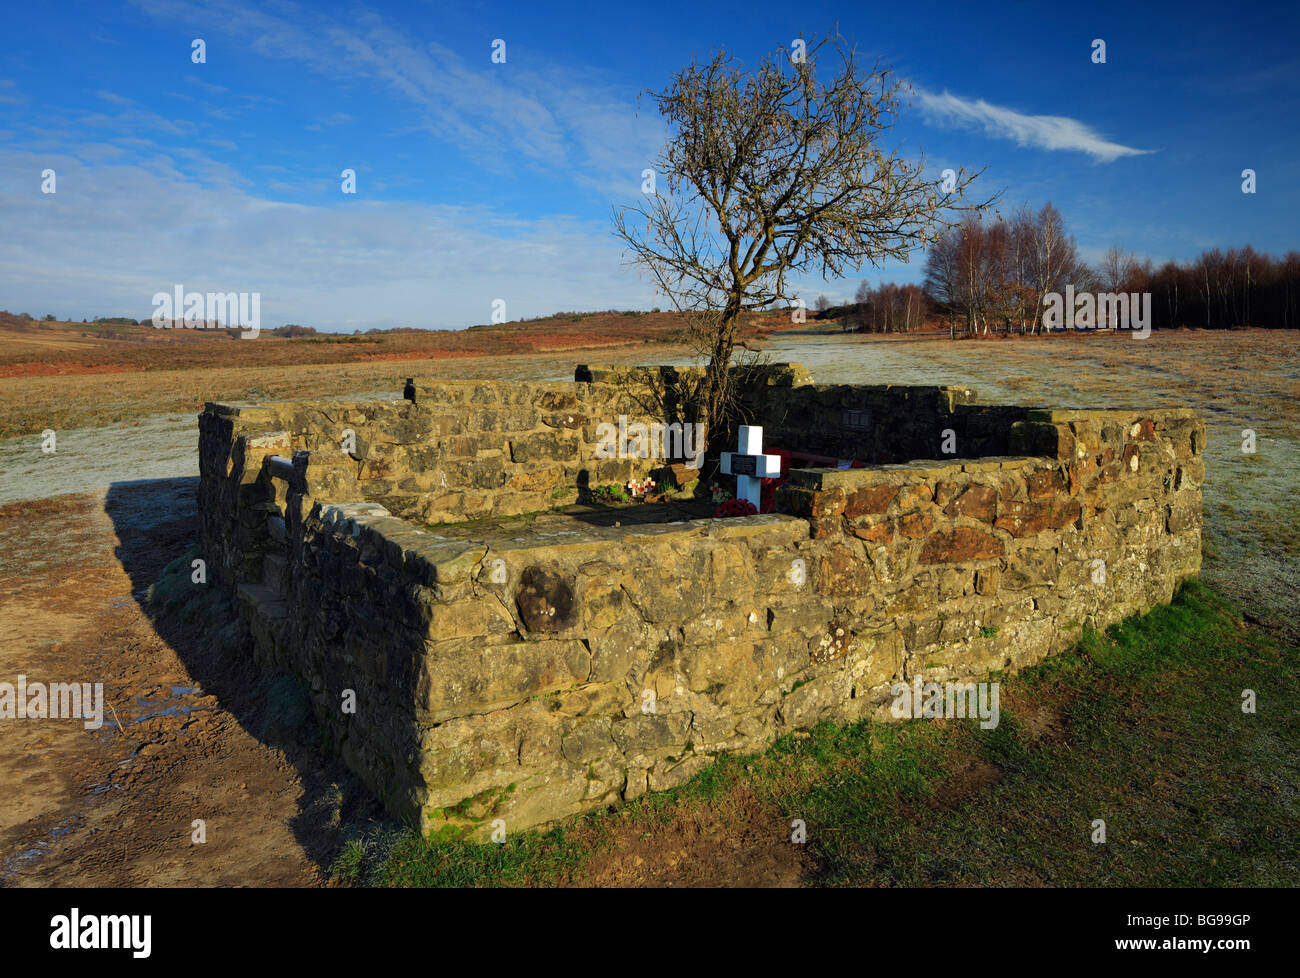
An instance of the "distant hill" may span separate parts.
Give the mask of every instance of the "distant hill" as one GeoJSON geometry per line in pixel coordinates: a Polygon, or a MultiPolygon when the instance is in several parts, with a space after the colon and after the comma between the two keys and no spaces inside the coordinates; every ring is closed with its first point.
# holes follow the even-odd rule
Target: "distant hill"
{"type": "MultiPolygon", "coordinates": [[[[640,344],[673,344],[683,342],[683,323],[675,313],[606,311],[593,313],[565,312],[539,319],[450,330],[399,328],[352,334],[326,333],[302,324],[263,330],[256,339],[241,340],[236,329],[169,329],[104,319],[88,323],[49,322],[0,311],[0,377],[217,367],[312,364],[577,351],[640,344]]],[[[748,316],[742,334],[752,338],[792,327],[788,313],[779,311],[748,316]]]]}

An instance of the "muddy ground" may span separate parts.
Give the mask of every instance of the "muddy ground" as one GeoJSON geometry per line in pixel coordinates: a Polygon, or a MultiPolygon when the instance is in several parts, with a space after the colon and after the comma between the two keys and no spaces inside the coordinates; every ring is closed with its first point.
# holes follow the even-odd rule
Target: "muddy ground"
{"type": "Polygon", "coordinates": [[[265,733],[276,705],[263,677],[235,658],[222,658],[200,630],[154,617],[144,594],[166,563],[185,552],[194,537],[194,479],[122,484],[107,492],[0,507],[0,676],[13,683],[21,673],[30,681],[104,683],[104,726],[91,731],[78,719],[14,719],[0,726],[0,886],[314,885],[331,858],[353,797],[368,805],[344,773],[325,763],[311,743],[265,733]],[[206,841],[194,842],[196,819],[202,821],[206,841]]]}

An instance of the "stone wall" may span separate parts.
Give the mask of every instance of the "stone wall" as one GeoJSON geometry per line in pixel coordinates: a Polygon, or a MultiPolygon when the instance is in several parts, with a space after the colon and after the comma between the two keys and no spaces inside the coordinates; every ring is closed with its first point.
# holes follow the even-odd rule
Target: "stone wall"
{"type": "Polygon", "coordinates": [[[973,390],[959,387],[918,387],[810,384],[784,389],[747,388],[743,401],[750,416],[763,425],[766,444],[782,447],[798,446],[807,453],[870,463],[891,463],[942,455],[964,458],[1007,454],[1010,425],[1025,418],[1027,407],[975,405],[973,390]]]}
{"type": "MultiPolygon", "coordinates": [[[[801,365],[778,363],[737,371],[736,384],[744,422],[762,425],[766,446],[800,450],[809,454],[874,463],[891,463],[940,455],[964,458],[1008,454],[1011,425],[1026,418],[1029,407],[975,404],[975,391],[960,386],[819,385],[801,365]]],[[[689,368],[640,368],[581,366],[576,376],[626,388],[647,388],[662,392],[659,396],[675,403],[683,378],[697,376],[701,371],[689,368]]]]}
{"type": "Polygon", "coordinates": [[[822,565],[827,584],[845,591],[869,591],[901,629],[914,669],[928,676],[955,668],[974,669],[1023,666],[1072,645],[1084,623],[1097,628],[1169,600],[1177,583],[1199,573],[1204,426],[1189,410],[1139,411],[1028,411],[1029,419],[1012,426],[1011,442],[1044,455],[986,458],[958,463],[919,461],[853,470],[796,472],[777,494],[780,508],[808,519],[811,538],[827,545],[829,563],[822,565]]]}
{"type": "MultiPolygon", "coordinates": [[[[1169,599],[1178,582],[1199,571],[1204,425],[1186,410],[1115,412],[988,409],[935,396],[909,426],[920,433],[956,418],[1013,419],[985,437],[1015,455],[955,461],[908,461],[853,470],[797,470],[778,494],[779,515],[634,527],[580,527],[559,535],[462,540],[392,515],[365,486],[378,480],[409,513],[426,511],[392,491],[401,478],[363,475],[364,465],[332,448],[312,450],[299,444],[325,414],[380,435],[379,417],[405,423],[428,408],[398,404],[210,406],[203,417],[203,547],[239,600],[261,660],[302,676],[341,755],[393,811],[432,832],[465,830],[484,837],[498,818],[512,831],[679,783],[724,751],[757,751],[781,734],[826,720],[884,719],[894,681],[965,679],[1033,663],[1074,643],[1085,624],[1100,627],[1169,599]],[[340,708],[348,691],[356,698],[355,714],[340,708]]],[[[842,391],[801,382],[778,390],[839,412],[845,396],[873,398],[881,388],[842,391]]],[[[582,405],[608,404],[619,383],[561,385],[582,405]]],[[[552,385],[501,385],[500,412],[525,388],[533,405],[552,385]]],[[[581,472],[583,447],[558,459],[568,473],[581,472]]]]}
{"type": "Polygon", "coordinates": [[[417,401],[306,401],[289,403],[208,405],[201,419],[202,440],[211,466],[224,467],[246,461],[234,453],[249,452],[245,474],[251,480],[264,454],[305,450],[349,459],[339,477],[353,480],[356,501],[375,502],[403,517],[434,523],[534,512],[576,500],[580,489],[645,477],[664,461],[596,457],[600,423],[617,424],[620,414],[635,422],[664,421],[649,391],[615,384],[565,383],[417,382],[417,401]],[[352,451],[343,452],[345,432],[353,432],[352,451]],[[243,438],[264,439],[256,445],[237,445],[243,438]],[[272,433],[280,440],[264,441],[272,433]]]}

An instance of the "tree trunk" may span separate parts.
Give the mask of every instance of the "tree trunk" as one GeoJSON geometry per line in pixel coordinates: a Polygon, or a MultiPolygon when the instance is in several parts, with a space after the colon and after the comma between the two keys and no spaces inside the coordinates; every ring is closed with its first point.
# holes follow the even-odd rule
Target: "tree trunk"
{"type": "Polygon", "coordinates": [[[698,421],[704,425],[706,442],[712,442],[715,436],[715,424],[722,428],[716,432],[718,438],[726,435],[727,408],[730,397],[730,367],[735,345],[735,337],[740,309],[738,300],[728,300],[714,335],[714,340],[709,362],[706,367],[704,382],[699,405],[701,416],[698,421]]]}

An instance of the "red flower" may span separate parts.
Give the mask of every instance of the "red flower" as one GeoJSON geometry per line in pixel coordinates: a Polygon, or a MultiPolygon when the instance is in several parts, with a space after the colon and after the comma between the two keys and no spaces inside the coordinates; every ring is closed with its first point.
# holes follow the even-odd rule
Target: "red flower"
{"type": "Polygon", "coordinates": [[[713,514],[713,518],[724,518],[754,515],[758,512],[752,503],[744,499],[732,498],[719,505],[713,514]]]}

